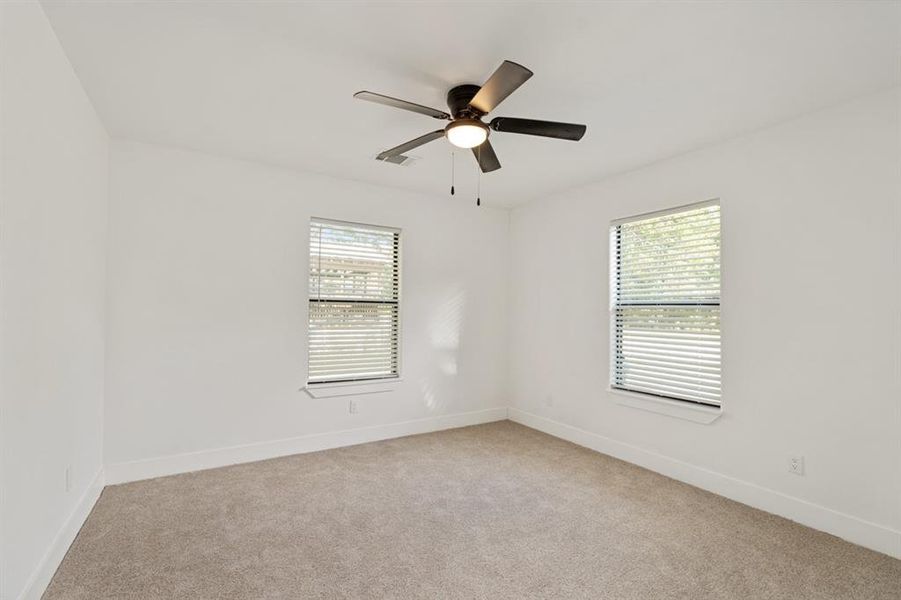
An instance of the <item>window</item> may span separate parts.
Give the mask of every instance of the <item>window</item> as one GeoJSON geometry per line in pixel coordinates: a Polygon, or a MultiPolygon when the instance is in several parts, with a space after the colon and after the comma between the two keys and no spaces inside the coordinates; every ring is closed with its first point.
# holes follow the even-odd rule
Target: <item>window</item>
{"type": "Polygon", "coordinates": [[[720,206],[714,201],[664,212],[615,221],[611,228],[611,303],[614,335],[612,345],[611,386],[615,388],[718,407],[721,401],[720,302],[720,206]]]}
{"type": "Polygon", "coordinates": [[[399,273],[400,231],[383,227],[314,219],[310,229],[309,337],[308,383],[359,381],[397,377],[399,372],[399,273]]]}

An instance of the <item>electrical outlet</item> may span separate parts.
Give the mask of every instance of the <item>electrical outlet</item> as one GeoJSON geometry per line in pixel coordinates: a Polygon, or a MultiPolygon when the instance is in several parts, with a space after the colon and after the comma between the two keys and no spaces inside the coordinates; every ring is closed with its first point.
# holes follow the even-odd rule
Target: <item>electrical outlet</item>
{"type": "Polygon", "coordinates": [[[71,474],[71,466],[67,466],[65,470],[64,483],[65,487],[65,491],[68,492],[71,490],[72,481],[71,474]]]}
{"type": "Polygon", "coordinates": [[[804,475],[805,471],[804,456],[795,456],[789,458],[789,472],[798,475],[804,475]]]}
{"type": "Polygon", "coordinates": [[[349,414],[357,414],[358,412],[358,405],[357,400],[350,400],[349,403],[349,414]]]}

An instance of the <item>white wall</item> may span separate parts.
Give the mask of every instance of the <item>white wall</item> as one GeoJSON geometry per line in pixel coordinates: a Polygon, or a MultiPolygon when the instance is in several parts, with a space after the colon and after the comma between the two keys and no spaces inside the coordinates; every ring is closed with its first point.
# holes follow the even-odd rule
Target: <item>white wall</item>
{"type": "Polygon", "coordinates": [[[679,157],[515,210],[511,218],[512,262],[510,366],[513,414],[535,425],[562,432],[644,464],[790,516],[901,555],[901,376],[899,372],[901,297],[899,134],[899,92],[895,90],[830,109],[718,146],[679,157]],[[608,225],[612,219],[719,197],[722,204],[722,242],[723,416],[708,426],[619,405],[608,389],[609,325],[608,284],[608,225]],[[805,455],[807,474],[802,477],[788,473],[788,456],[805,455]],[[804,502],[780,499],[779,493],[804,502]]]}
{"type": "Polygon", "coordinates": [[[0,597],[12,599],[29,590],[39,595],[61,555],[96,496],[102,460],[102,403],[104,380],[105,245],[107,214],[108,139],[39,6],[34,2],[0,3],[0,289],[0,544],[0,597]],[[71,487],[66,491],[65,468],[71,468],[71,487]]]}
{"type": "Polygon", "coordinates": [[[289,441],[302,436],[497,408],[505,416],[507,280],[509,257],[508,212],[481,207],[463,196],[432,197],[158,146],[117,141],[111,153],[111,221],[107,400],[106,405],[106,459],[113,481],[298,451],[305,446],[289,441]],[[311,216],[402,227],[402,323],[403,379],[392,392],[358,396],[359,414],[349,415],[347,398],[312,398],[298,389],[305,385],[309,220],[311,216]],[[153,462],[161,457],[226,449],[206,459],[196,456],[153,462]]]}

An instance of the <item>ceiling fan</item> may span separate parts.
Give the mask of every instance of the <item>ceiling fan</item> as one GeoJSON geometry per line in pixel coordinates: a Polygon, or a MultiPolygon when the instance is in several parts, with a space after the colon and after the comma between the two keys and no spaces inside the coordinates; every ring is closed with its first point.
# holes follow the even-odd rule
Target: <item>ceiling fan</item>
{"type": "Polygon", "coordinates": [[[514,62],[504,61],[482,86],[468,84],[455,86],[447,92],[447,102],[450,113],[422,105],[368,91],[361,91],[354,94],[355,98],[414,112],[451,122],[445,127],[431,132],[380,153],[376,159],[394,162],[408,151],[445,136],[452,145],[466,149],[471,149],[483,173],[498,170],[501,165],[488,138],[491,131],[523,134],[577,141],[581,139],[587,130],[585,125],[506,117],[496,117],[486,124],[481,120],[533,75],[532,71],[514,62]]]}

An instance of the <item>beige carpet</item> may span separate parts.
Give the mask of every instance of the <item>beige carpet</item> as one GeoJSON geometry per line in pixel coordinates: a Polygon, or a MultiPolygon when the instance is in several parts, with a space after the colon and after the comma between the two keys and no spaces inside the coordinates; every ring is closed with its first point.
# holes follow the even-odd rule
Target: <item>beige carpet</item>
{"type": "Polygon", "coordinates": [[[499,598],[674,599],[785,599],[898,600],[901,596],[901,562],[510,422],[502,422],[111,487],[107,487],[46,592],[45,599],[116,599],[499,598]]]}

